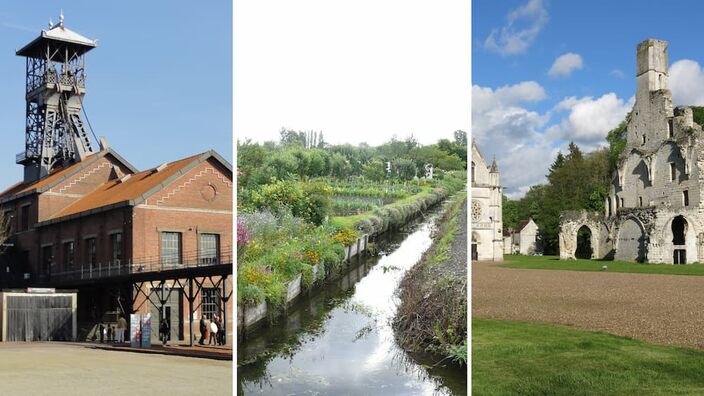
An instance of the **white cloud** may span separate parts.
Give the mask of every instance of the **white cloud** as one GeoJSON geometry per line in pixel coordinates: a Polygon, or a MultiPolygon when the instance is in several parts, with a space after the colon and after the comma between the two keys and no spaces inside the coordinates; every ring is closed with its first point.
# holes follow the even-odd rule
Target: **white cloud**
{"type": "Polygon", "coordinates": [[[529,81],[494,89],[476,85],[472,87],[472,134],[487,161],[496,156],[506,195],[513,199],[521,198],[531,186],[544,183],[550,165],[561,148],[564,152],[569,141],[575,141],[585,153],[606,144],[605,139],[607,132],[619,124],[633,105],[634,97],[626,101],[617,97],[615,93],[608,93],[597,98],[589,97],[566,97],[545,113],[531,111],[527,107],[546,98],[545,90],[536,82],[529,81]],[[560,117],[556,124],[549,121],[554,117],[560,117]]]}
{"type": "Polygon", "coordinates": [[[495,89],[473,85],[472,90],[472,134],[486,160],[490,161],[496,155],[501,175],[501,181],[507,195],[513,198],[519,198],[532,185],[544,182],[545,171],[554,157],[552,144],[546,140],[540,131],[546,124],[551,116],[526,109],[524,105],[541,101],[546,98],[545,90],[536,82],[528,81],[495,89]]]}
{"type": "Polygon", "coordinates": [[[514,85],[501,87],[494,90],[490,88],[474,85],[472,89],[472,98],[473,112],[481,112],[492,107],[501,106],[514,105],[523,102],[535,102],[540,101],[546,98],[546,94],[544,88],[534,81],[526,81],[514,85]]]}
{"type": "Polygon", "coordinates": [[[556,59],[547,74],[552,77],[569,77],[573,71],[577,70],[582,69],[583,65],[582,57],[578,54],[572,53],[567,53],[556,58],[556,59]]]}
{"type": "Polygon", "coordinates": [[[617,97],[616,93],[608,93],[596,99],[589,97],[578,98],[574,97],[565,98],[555,106],[555,111],[569,111],[567,117],[562,119],[561,124],[552,126],[548,131],[550,138],[574,141],[586,151],[605,144],[605,138],[608,132],[619,124],[631,109],[634,101],[633,97],[626,101],[617,97]]]}
{"type": "Polygon", "coordinates": [[[623,71],[619,69],[614,69],[608,73],[610,75],[617,78],[621,78],[621,80],[625,76],[623,71]]]}
{"type": "Polygon", "coordinates": [[[485,41],[485,47],[502,55],[513,55],[523,53],[530,47],[537,36],[549,19],[547,11],[543,4],[542,0],[529,0],[527,3],[509,12],[507,16],[507,24],[499,29],[493,29],[485,41]]]}
{"type": "Polygon", "coordinates": [[[673,98],[674,105],[704,105],[704,72],[698,62],[692,60],[684,59],[676,62],[670,66],[669,75],[669,83],[673,98]]]}

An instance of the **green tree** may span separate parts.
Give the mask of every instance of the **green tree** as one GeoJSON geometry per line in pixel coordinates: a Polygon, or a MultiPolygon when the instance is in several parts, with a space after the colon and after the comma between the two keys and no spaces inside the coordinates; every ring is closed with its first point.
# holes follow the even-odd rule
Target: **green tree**
{"type": "Polygon", "coordinates": [[[461,145],[447,139],[442,139],[437,143],[437,147],[441,150],[449,154],[454,154],[459,158],[466,163],[467,159],[467,145],[461,145]]]}
{"type": "Polygon", "coordinates": [[[606,139],[609,144],[609,166],[611,172],[616,169],[621,154],[625,148],[627,135],[627,125],[632,114],[629,112],[624,120],[614,129],[608,132],[606,139]]]}
{"type": "Polygon", "coordinates": [[[330,154],[330,166],[329,164],[330,171],[330,175],[337,178],[345,178],[349,176],[351,171],[351,166],[349,162],[345,156],[341,154],[337,153],[330,154]]]}
{"type": "Polygon", "coordinates": [[[280,141],[281,145],[295,145],[305,147],[306,143],[305,132],[298,132],[281,127],[280,133],[280,141]]]}
{"type": "Polygon", "coordinates": [[[416,171],[417,169],[415,164],[412,160],[404,158],[400,158],[392,162],[392,166],[395,170],[395,174],[402,180],[412,180],[416,175],[416,171]]]}
{"type": "Polygon", "coordinates": [[[384,163],[380,160],[373,160],[366,164],[363,169],[363,176],[367,179],[374,181],[382,181],[386,176],[386,172],[384,163]]]}
{"type": "Polygon", "coordinates": [[[548,183],[544,185],[533,186],[522,199],[517,202],[517,216],[518,222],[532,217],[539,227],[546,254],[556,254],[559,249],[559,223],[560,213],[566,210],[584,209],[603,212],[609,184],[609,151],[605,149],[600,149],[584,155],[576,144],[570,143],[567,156],[559,152],[549,170],[547,177],[548,183]]]}
{"type": "Polygon", "coordinates": [[[518,201],[510,200],[506,195],[502,195],[502,217],[504,230],[510,228],[515,229],[519,221],[518,214],[518,201]]]}

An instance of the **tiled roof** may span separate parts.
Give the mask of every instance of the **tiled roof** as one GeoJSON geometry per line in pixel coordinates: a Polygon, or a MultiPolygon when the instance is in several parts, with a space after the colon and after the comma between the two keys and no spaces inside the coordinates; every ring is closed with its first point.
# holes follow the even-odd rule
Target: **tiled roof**
{"type": "Polygon", "coordinates": [[[52,216],[49,220],[60,218],[99,208],[137,199],[148,193],[154,188],[159,186],[173,176],[190,164],[197,160],[203,154],[200,154],[169,163],[162,169],[158,171],[154,168],[133,174],[126,179],[125,178],[112,180],[102,185],[92,192],[52,216]]]}
{"type": "Polygon", "coordinates": [[[95,152],[86,157],[83,161],[72,164],[66,167],[60,168],[51,172],[48,176],[33,182],[25,183],[21,181],[17,183],[0,193],[0,199],[7,198],[27,192],[36,189],[40,189],[43,187],[52,185],[55,182],[60,180],[64,176],[71,174],[85,165],[92,162],[97,159],[95,152]]]}
{"type": "Polygon", "coordinates": [[[55,184],[66,178],[108,154],[109,154],[122,164],[133,172],[138,170],[111,149],[107,149],[96,153],[89,154],[86,158],[79,162],[70,165],[66,167],[55,170],[45,177],[34,182],[26,183],[21,181],[17,183],[0,193],[0,201],[5,201],[10,200],[19,195],[33,191],[41,192],[50,188],[55,184]]]}

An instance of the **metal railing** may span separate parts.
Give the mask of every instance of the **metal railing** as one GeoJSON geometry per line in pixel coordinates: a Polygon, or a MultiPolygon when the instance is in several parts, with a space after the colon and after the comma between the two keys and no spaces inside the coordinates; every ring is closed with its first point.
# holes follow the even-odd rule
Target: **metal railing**
{"type": "Polygon", "coordinates": [[[203,267],[233,263],[232,250],[221,251],[216,257],[205,257],[197,254],[182,257],[178,262],[170,262],[160,257],[148,257],[142,259],[103,263],[74,265],[75,269],[40,274],[40,280],[49,281],[70,281],[79,280],[102,279],[137,273],[158,272],[177,269],[203,267]]]}
{"type": "Polygon", "coordinates": [[[47,70],[43,73],[28,76],[27,86],[26,90],[28,94],[35,89],[43,86],[47,84],[58,84],[76,87],[84,88],[86,78],[84,74],[76,74],[62,73],[58,74],[55,72],[51,72],[47,70]]]}

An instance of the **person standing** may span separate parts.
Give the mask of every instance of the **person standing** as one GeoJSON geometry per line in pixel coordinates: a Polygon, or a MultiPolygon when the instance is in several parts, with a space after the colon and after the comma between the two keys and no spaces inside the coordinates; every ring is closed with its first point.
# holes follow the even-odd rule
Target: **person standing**
{"type": "Polygon", "coordinates": [[[217,320],[217,315],[215,315],[212,320],[210,324],[210,336],[209,340],[208,345],[217,344],[217,335],[218,331],[217,320]]]}
{"type": "Polygon", "coordinates": [[[218,328],[218,344],[221,345],[225,345],[225,329],[222,317],[218,317],[218,324],[217,322],[218,328]]]}
{"type": "Polygon", "coordinates": [[[162,345],[166,345],[170,335],[170,326],[169,322],[165,316],[161,321],[160,326],[160,334],[162,341],[162,345]]]}
{"type": "Polygon", "coordinates": [[[200,345],[204,345],[207,329],[205,318],[205,315],[202,315],[200,321],[200,334],[201,334],[199,342],[200,345]]]}
{"type": "Polygon", "coordinates": [[[117,328],[118,338],[118,343],[124,343],[125,341],[125,331],[127,326],[126,319],[122,316],[120,316],[118,320],[117,328]]]}

